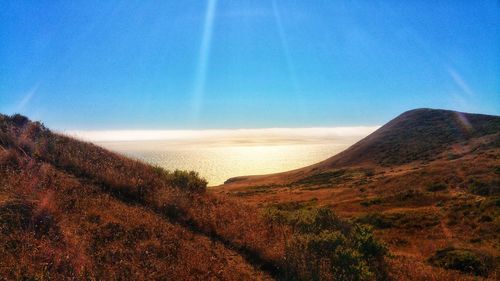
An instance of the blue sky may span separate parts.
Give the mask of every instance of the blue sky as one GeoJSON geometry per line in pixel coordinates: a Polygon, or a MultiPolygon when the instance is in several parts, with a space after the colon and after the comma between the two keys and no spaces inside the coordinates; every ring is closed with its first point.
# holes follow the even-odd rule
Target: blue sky
{"type": "Polygon", "coordinates": [[[370,1],[290,0],[126,1],[0,1],[0,112],[8,114],[19,112],[59,130],[244,128],[352,126],[382,124],[405,110],[420,107],[441,108],[500,115],[500,1],[370,1]]]}

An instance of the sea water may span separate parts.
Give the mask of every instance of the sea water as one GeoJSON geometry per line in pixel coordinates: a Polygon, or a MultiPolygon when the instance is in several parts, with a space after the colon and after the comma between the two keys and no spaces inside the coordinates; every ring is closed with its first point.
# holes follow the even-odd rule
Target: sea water
{"type": "Polygon", "coordinates": [[[196,171],[209,182],[209,186],[219,185],[229,178],[237,176],[266,174],[286,171],[314,164],[335,155],[353,143],[355,139],[335,143],[299,143],[289,144],[263,143],[248,145],[229,144],[215,145],[193,145],[173,144],[168,141],[125,141],[101,142],[97,144],[116,152],[171,170],[179,169],[196,171]]]}

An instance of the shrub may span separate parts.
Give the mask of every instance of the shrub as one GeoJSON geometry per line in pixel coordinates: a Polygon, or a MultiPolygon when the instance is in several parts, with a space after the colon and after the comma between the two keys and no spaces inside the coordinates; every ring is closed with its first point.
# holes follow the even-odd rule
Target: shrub
{"type": "Polygon", "coordinates": [[[366,169],[365,171],[365,175],[368,177],[374,176],[375,174],[374,170],[372,169],[366,169]]]}
{"type": "Polygon", "coordinates": [[[283,265],[286,280],[363,280],[384,279],[385,273],[384,258],[387,252],[386,247],[375,239],[370,228],[357,224],[352,224],[342,220],[335,215],[332,210],[325,208],[280,209],[279,207],[271,207],[266,210],[265,217],[275,223],[290,225],[294,231],[292,237],[286,244],[283,265]]]}
{"type": "Polygon", "coordinates": [[[470,273],[475,275],[486,276],[491,272],[494,267],[493,257],[466,249],[446,248],[445,249],[439,250],[430,258],[429,257],[429,262],[434,265],[440,267],[457,270],[467,273],[470,273]]]}
{"type": "Polygon", "coordinates": [[[469,191],[473,194],[483,196],[485,196],[500,195],[500,184],[497,182],[486,183],[478,181],[473,181],[469,187],[469,191]]]}
{"type": "Polygon", "coordinates": [[[11,116],[10,115],[10,119],[13,124],[19,127],[21,127],[28,123],[29,121],[30,120],[26,117],[20,114],[15,114],[11,116]]]}
{"type": "Polygon", "coordinates": [[[5,149],[9,148],[14,142],[14,141],[11,135],[10,135],[6,132],[4,132],[0,127],[0,148],[5,149]]]}
{"type": "Polygon", "coordinates": [[[447,185],[443,183],[434,183],[426,188],[427,191],[434,192],[445,190],[447,189],[447,185]]]}
{"type": "Polygon", "coordinates": [[[384,276],[383,271],[383,258],[386,253],[386,249],[383,245],[373,238],[371,231],[367,228],[359,225],[353,225],[349,231],[345,232],[338,230],[324,230],[318,233],[306,233],[293,235],[291,240],[287,243],[285,251],[285,270],[287,280],[367,280],[380,279],[384,276]]]}
{"type": "Polygon", "coordinates": [[[179,188],[183,190],[194,192],[205,192],[208,182],[203,178],[199,176],[198,172],[192,171],[175,170],[174,172],[169,174],[168,179],[169,183],[173,186],[179,188]]]}
{"type": "Polygon", "coordinates": [[[389,228],[393,226],[393,222],[388,217],[383,215],[384,214],[376,213],[370,213],[358,219],[357,221],[361,223],[371,225],[377,228],[382,229],[389,228]]]}
{"type": "Polygon", "coordinates": [[[4,203],[0,205],[0,233],[8,234],[14,231],[21,230],[26,230],[30,228],[34,209],[34,205],[26,201],[18,200],[12,200],[4,203]]]}
{"type": "Polygon", "coordinates": [[[32,222],[32,226],[36,237],[39,238],[46,237],[52,240],[58,241],[62,239],[62,235],[56,220],[55,218],[48,210],[42,209],[33,215],[32,222]]]}
{"type": "Polygon", "coordinates": [[[0,168],[4,169],[8,167],[13,168],[17,167],[21,162],[21,160],[18,155],[15,151],[11,150],[4,151],[0,150],[0,168]]]}
{"type": "Polygon", "coordinates": [[[380,198],[374,198],[366,201],[362,201],[360,204],[365,207],[368,207],[374,205],[378,205],[382,203],[382,199],[380,198]]]}

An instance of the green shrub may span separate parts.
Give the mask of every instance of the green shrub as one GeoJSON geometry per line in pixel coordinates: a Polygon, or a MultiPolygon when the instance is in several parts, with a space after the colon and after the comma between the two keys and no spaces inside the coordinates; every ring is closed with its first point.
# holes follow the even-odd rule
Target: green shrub
{"type": "Polygon", "coordinates": [[[171,185],[180,189],[193,192],[205,192],[208,182],[203,178],[199,176],[198,172],[192,171],[176,170],[172,173],[170,173],[168,179],[171,185]]]}
{"type": "Polygon", "coordinates": [[[436,254],[429,258],[429,262],[434,265],[440,267],[457,270],[468,273],[481,276],[487,276],[491,272],[494,267],[494,263],[493,258],[487,255],[465,249],[445,248],[436,252],[436,254]]]}
{"type": "Polygon", "coordinates": [[[349,223],[338,218],[331,209],[323,208],[296,208],[288,205],[282,208],[276,206],[266,209],[264,216],[272,222],[291,226],[293,230],[292,238],[286,244],[283,265],[286,280],[362,280],[385,279],[385,274],[384,258],[387,252],[385,246],[375,239],[370,228],[354,223],[349,223]]]}

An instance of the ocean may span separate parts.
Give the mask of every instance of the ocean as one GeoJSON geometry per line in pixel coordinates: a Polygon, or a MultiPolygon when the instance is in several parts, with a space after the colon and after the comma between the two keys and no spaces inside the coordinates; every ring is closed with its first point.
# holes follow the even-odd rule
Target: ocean
{"type": "Polygon", "coordinates": [[[303,144],[281,145],[233,146],[182,147],[172,146],[167,142],[162,145],[161,141],[129,141],[125,142],[107,142],[98,144],[113,151],[171,170],[179,169],[196,171],[209,182],[209,186],[219,185],[229,178],[237,176],[275,173],[303,167],[316,163],[336,154],[344,149],[349,145],[344,143],[336,144],[303,144]]]}
{"type": "Polygon", "coordinates": [[[256,175],[282,172],[314,164],[335,155],[378,128],[378,126],[370,127],[295,128],[239,129],[203,130],[151,130],[89,131],[71,132],[70,135],[86,140],[91,141],[100,146],[136,159],[171,170],[179,169],[196,171],[209,182],[209,186],[219,185],[231,177],[249,175],[256,175]]]}

